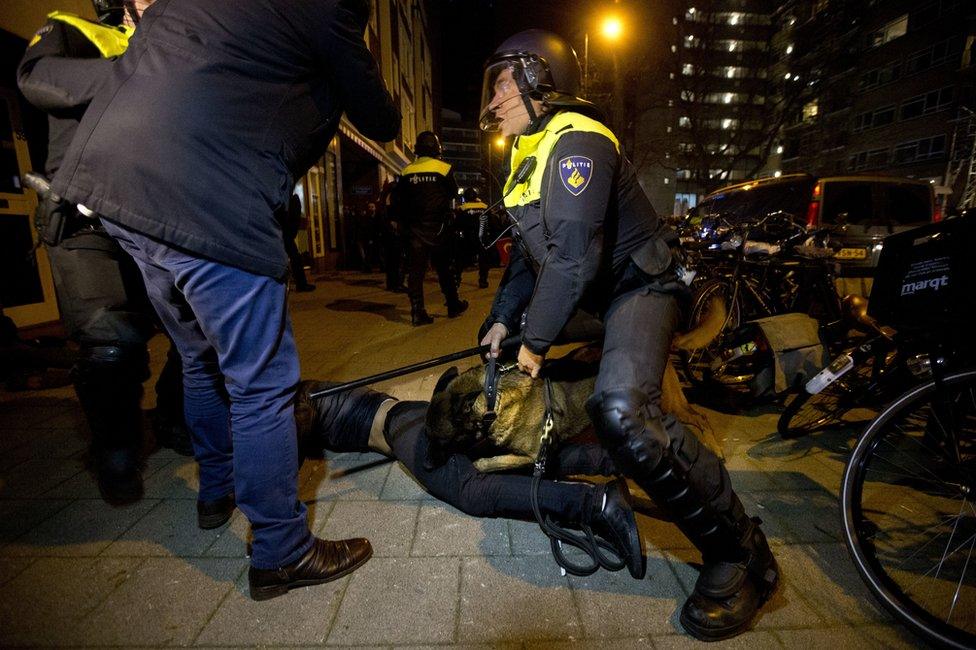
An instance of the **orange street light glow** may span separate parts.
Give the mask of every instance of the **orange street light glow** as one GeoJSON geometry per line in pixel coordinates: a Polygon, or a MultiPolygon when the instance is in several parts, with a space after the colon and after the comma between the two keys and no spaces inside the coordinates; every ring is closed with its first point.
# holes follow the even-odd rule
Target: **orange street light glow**
{"type": "Polygon", "coordinates": [[[605,37],[611,40],[616,40],[622,35],[623,27],[621,20],[616,17],[608,17],[603,20],[601,27],[601,31],[604,36],[605,37]]]}

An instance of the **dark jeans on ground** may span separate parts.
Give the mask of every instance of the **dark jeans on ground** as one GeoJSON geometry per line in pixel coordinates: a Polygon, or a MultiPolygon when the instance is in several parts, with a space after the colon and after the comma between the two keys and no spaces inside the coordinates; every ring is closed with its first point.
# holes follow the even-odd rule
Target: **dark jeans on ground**
{"type": "Polygon", "coordinates": [[[213,500],[235,491],[238,506],[249,520],[253,530],[252,566],[269,570],[291,563],[305,553],[312,544],[305,507],[297,497],[298,456],[293,401],[299,377],[299,364],[286,305],[285,283],[197,257],[106,221],[105,228],[135,260],[144,277],[148,295],[180,352],[183,364],[186,421],[192,433],[196,458],[200,467],[200,499],[213,500]]]}

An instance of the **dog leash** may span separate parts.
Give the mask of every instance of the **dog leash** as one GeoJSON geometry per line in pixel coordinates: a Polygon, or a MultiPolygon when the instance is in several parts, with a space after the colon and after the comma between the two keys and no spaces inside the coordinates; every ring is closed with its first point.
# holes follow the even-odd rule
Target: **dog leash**
{"type": "Polygon", "coordinates": [[[545,473],[549,450],[553,440],[552,432],[555,426],[552,404],[552,388],[550,378],[545,378],[544,400],[545,406],[542,435],[538,454],[535,462],[530,492],[530,500],[534,515],[542,531],[549,537],[552,555],[564,574],[568,573],[577,576],[593,575],[600,567],[612,572],[623,569],[626,565],[621,553],[612,544],[595,536],[590,526],[585,521],[581,523],[583,534],[576,533],[558,525],[547,515],[543,515],[539,506],[538,493],[541,482],[545,473]],[[576,548],[589,558],[589,562],[576,563],[568,559],[564,553],[564,545],[576,548]]]}

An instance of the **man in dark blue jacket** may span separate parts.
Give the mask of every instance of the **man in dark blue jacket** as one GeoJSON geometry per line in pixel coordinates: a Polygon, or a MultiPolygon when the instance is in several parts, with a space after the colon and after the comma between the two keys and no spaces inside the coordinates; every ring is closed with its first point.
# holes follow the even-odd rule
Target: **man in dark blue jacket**
{"type": "Polygon", "coordinates": [[[249,577],[251,598],[262,600],[281,595],[292,587],[317,584],[346,575],[367,561],[373,551],[365,538],[334,542],[315,538],[308,530],[305,507],[297,498],[298,458],[292,405],[300,367],[286,306],[286,255],[276,211],[286,205],[295,181],[320,156],[335,133],[343,111],[365,137],[389,142],[399,130],[400,118],[362,36],[371,10],[367,0],[241,0],[231,1],[159,0],[146,12],[125,56],[117,61],[111,78],[91,103],[54,182],[54,191],[102,216],[103,224],[140,266],[152,301],[179,348],[183,361],[187,421],[193,432],[200,471],[199,526],[216,527],[226,521],[237,504],[251,522],[254,539],[249,577]]]}

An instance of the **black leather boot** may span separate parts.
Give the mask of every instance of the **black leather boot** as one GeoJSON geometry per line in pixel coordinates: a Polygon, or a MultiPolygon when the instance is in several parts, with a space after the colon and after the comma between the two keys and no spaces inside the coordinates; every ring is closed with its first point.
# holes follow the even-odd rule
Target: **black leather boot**
{"type": "Polygon", "coordinates": [[[336,386],[339,382],[317,381],[302,381],[299,386],[295,402],[295,413],[298,435],[299,451],[302,457],[321,457],[324,448],[340,452],[369,452],[369,437],[374,418],[383,402],[394,398],[386,394],[366,388],[358,388],[322,397],[311,397],[312,393],[336,386]]]}
{"type": "Polygon", "coordinates": [[[147,356],[115,346],[108,345],[83,348],[81,359],[73,370],[74,386],[92,434],[89,465],[95,476],[102,498],[111,505],[124,505],[140,500],[143,494],[142,467],[142,447],[143,441],[141,401],[143,380],[148,372],[147,356]]]}
{"type": "Polygon", "coordinates": [[[629,491],[625,479],[621,478],[600,486],[594,495],[589,512],[584,515],[585,523],[589,524],[597,534],[613,544],[626,564],[629,572],[636,579],[642,579],[646,573],[646,562],[634,512],[629,499],[629,491]]]}
{"type": "Polygon", "coordinates": [[[413,326],[420,326],[433,323],[433,320],[427,312],[426,312],[422,296],[418,298],[412,295],[410,299],[411,307],[411,322],[413,326]]]}
{"type": "Polygon", "coordinates": [[[468,301],[460,299],[453,300],[447,304],[447,313],[449,318],[454,318],[460,315],[465,311],[466,311],[469,305],[468,301]]]}
{"type": "Polygon", "coordinates": [[[761,606],[775,590],[778,582],[778,568],[757,520],[750,519],[732,488],[728,472],[720,460],[678,421],[670,416],[662,416],[640,391],[622,390],[595,394],[587,403],[588,410],[618,467],[631,477],[672,520],[702,553],[704,565],[694,592],[682,609],[680,620],[687,631],[696,638],[709,641],[730,638],[749,628],[761,606]]]}

